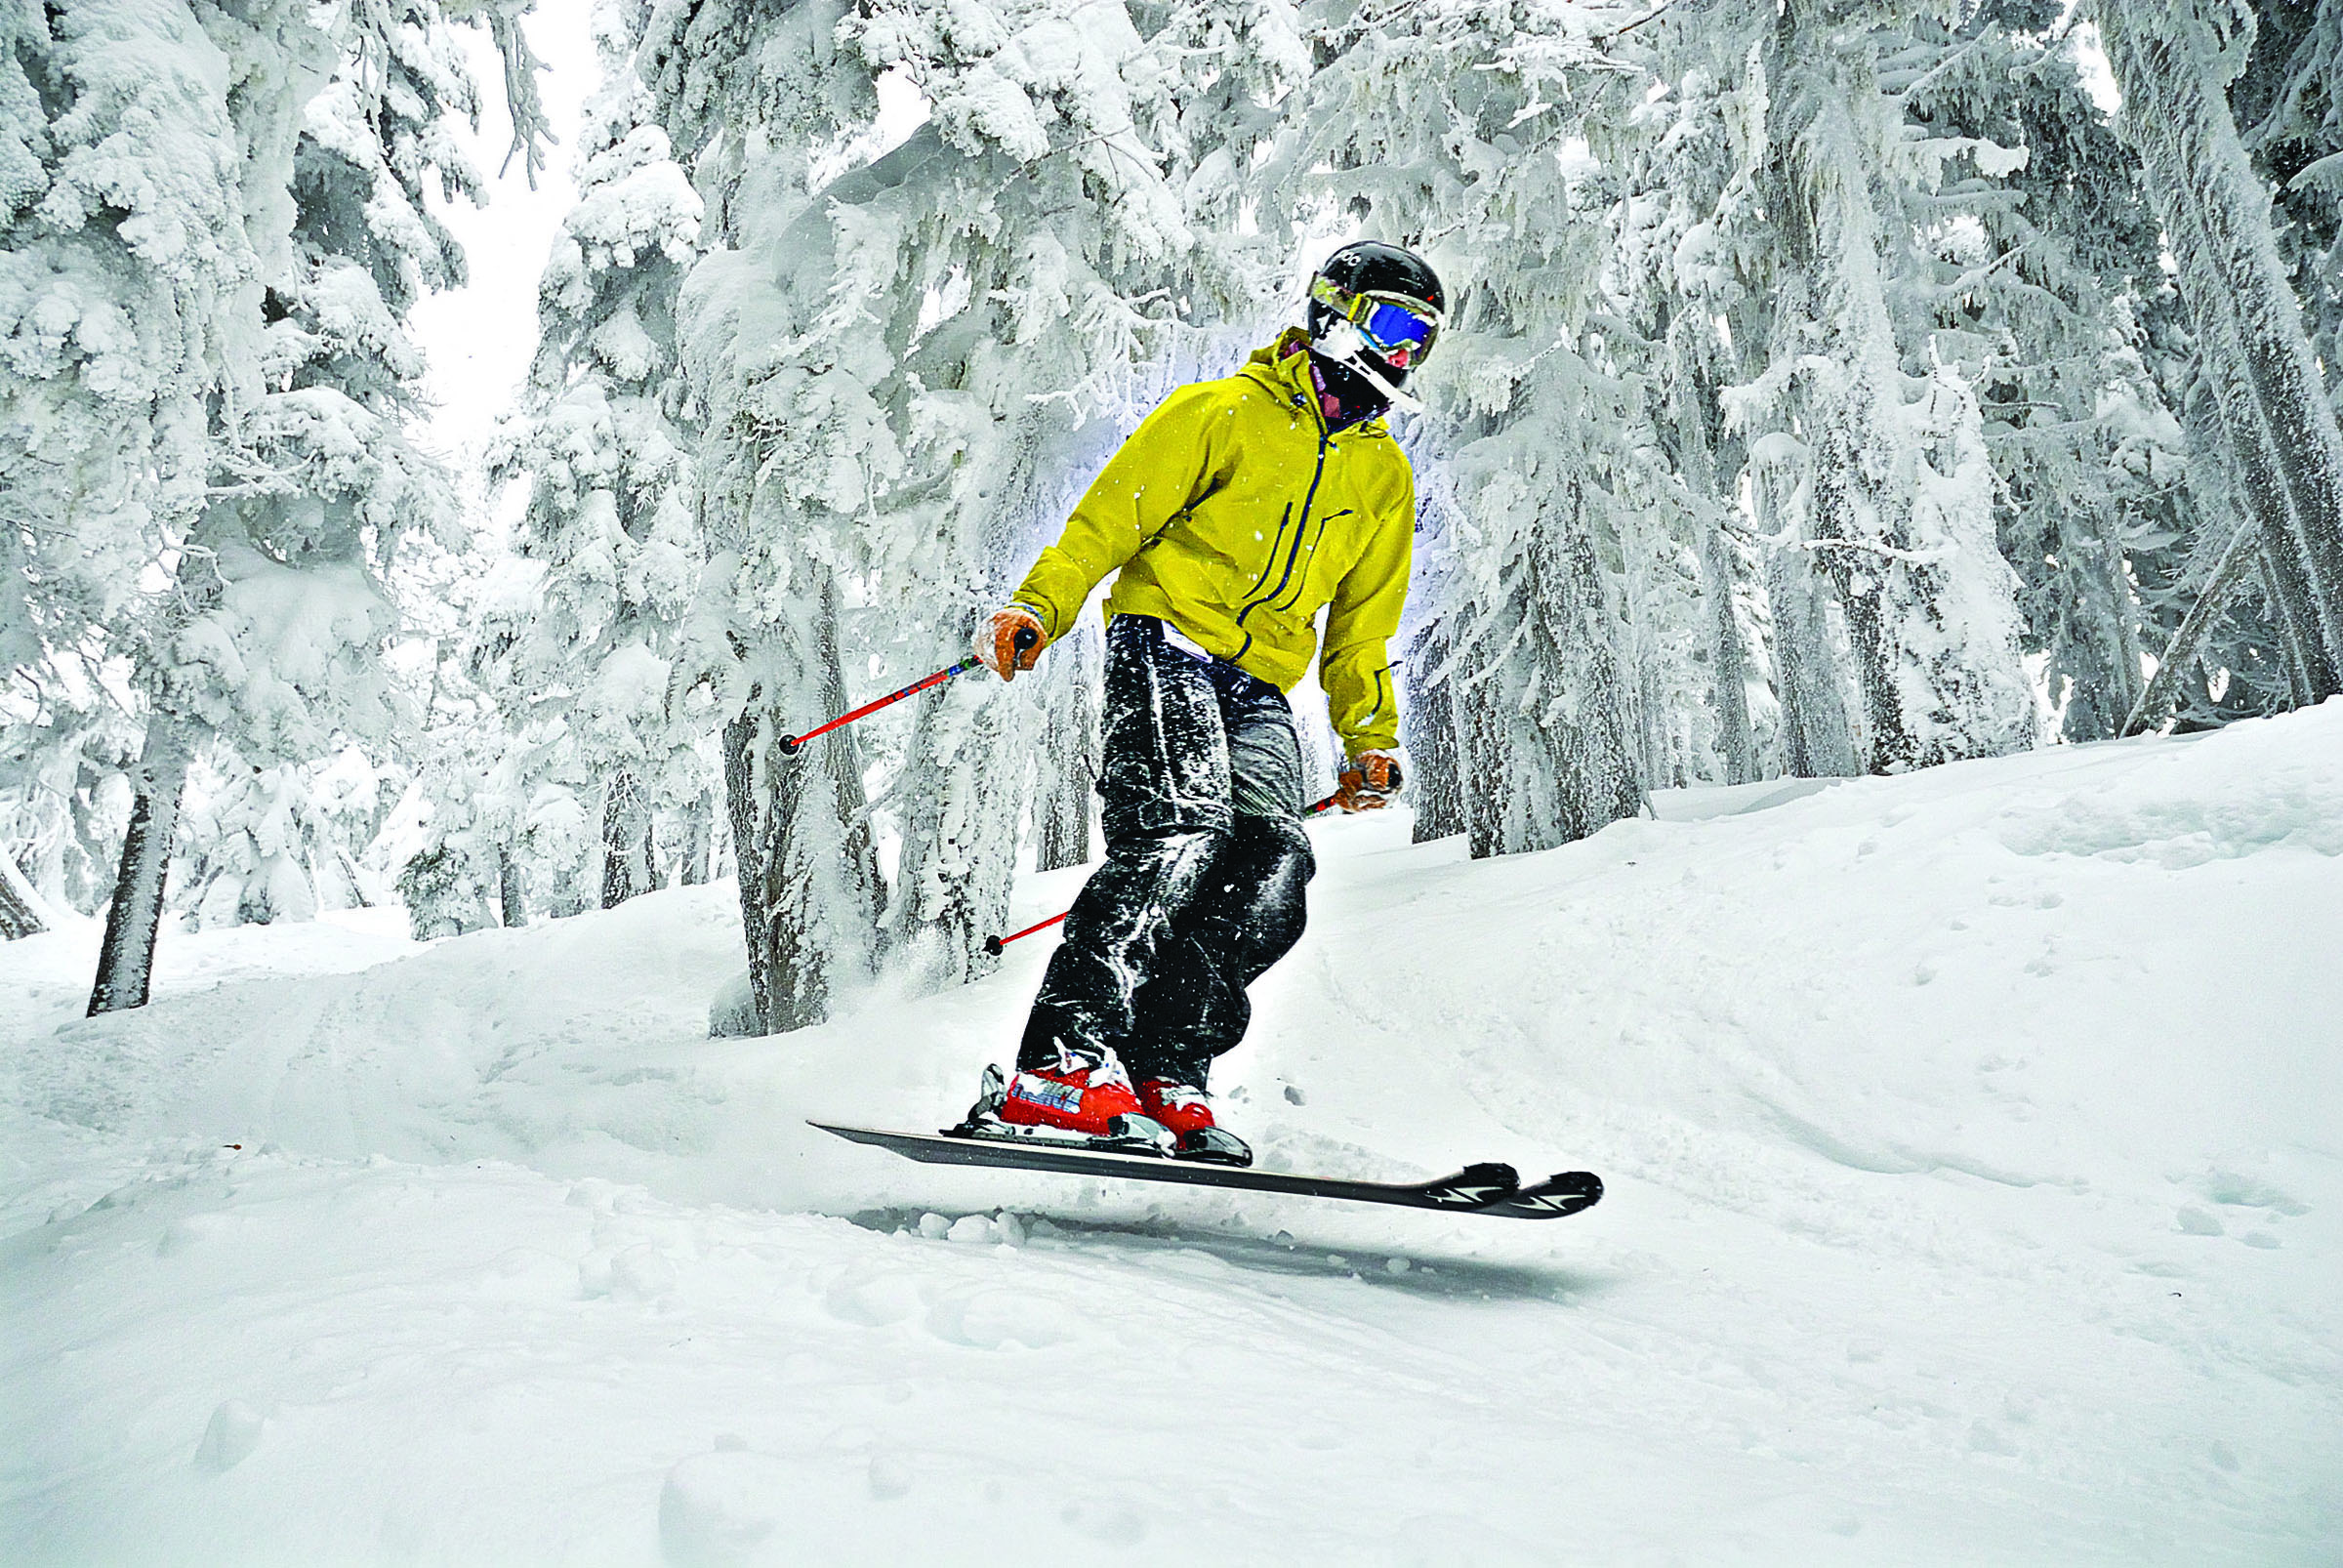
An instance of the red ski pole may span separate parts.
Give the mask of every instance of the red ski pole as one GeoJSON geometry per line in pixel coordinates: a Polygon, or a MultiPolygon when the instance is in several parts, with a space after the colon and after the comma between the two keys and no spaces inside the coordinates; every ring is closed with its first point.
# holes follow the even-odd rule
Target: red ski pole
{"type": "Polygon", "coordinates": [[[987,936],[982,945],[989,956],[999,956],[1006,944],[1019,939],[1060,923],[1067,919],[1070,910],[1056,915],[1011,934],[987,936]]]}
{"type": "MultiPolygon", "coordinates": [[[[999,957],[1006,944],[1054,926],[1067,919],[1070,910],[1051,917],[1016,932],[1006,935],[987,936],[982,946],[988,955],[999,957]]],[[[1302,815],[1308,817],[1323,813],[1335,805],[1339,796],[1331,796],[1304,808],[1302,815]]]]}
{"type": "MultiPolygon", "coordinates": [[[[785,755],[795,755],[806,742],[900,701],[929,689],[980,666],[982,661],[972,656],[886,696],[868,703],[802,734],[782,736],[777,744],[785,755]]],[[[1012,640],[1014,651],[1019,654],[1032,645],[1038,635],[1029,627],[1019,628],[1012,640]]]]}

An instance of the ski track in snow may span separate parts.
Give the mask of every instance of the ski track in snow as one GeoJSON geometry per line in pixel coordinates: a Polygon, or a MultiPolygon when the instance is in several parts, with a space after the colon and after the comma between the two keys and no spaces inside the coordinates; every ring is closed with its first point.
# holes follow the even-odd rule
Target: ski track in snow
{"type": "MultiPolygon", "coordinates": [[[[908,1163],[826,1137],[805,1116],[921,1128],[955,1117],[985,1059],[1008,1050],[1047,948],[1023,943],[995,978],[937,997],[869,996],[840,1022],[770,1041],[705,1040],[706,1005],[739,962],[729,888],[672,889],[603,914],[415,947],[387,911],[288,928],[166,936],[152,1007],[82,1020],[95,926],[0,946],[0,1282],[10,1443],[0,1451],[0,1558],[16,1563],[1053,1561],[2336,1563],[2343,1531],[2342,1058],[2343,703],[2205,737],[2117,743],[1854,781],[1743,811],[1732,796],[1544,854],[1469,864],[1457,842],[1409,846],[1403,819],[1325,822],[1310,933],[1259,989],[1254,1035],[1222,1068],[1223,1113],[1273,1166],[1392,1179],[1482,1160],[1603,1173],[1610,1195],[1578,1218],[1530,1224],[908,1163]]],[[[1062,908],[1080,872],[1028,878],[1017,924],[1062,908]]]]}

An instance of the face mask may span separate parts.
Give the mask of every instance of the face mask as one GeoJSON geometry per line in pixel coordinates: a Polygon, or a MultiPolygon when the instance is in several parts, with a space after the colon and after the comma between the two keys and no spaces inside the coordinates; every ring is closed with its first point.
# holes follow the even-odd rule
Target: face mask
{"type": "Polygon", "coordinates": [[[1409,412],[1421,413],[1424,405],[1389,379],[1371,351],[1371,346],[1356,324],[1346,319],[1331,321],[1312,346],[1329,359],[1360,376],[1391,404],[1409,412]]]}

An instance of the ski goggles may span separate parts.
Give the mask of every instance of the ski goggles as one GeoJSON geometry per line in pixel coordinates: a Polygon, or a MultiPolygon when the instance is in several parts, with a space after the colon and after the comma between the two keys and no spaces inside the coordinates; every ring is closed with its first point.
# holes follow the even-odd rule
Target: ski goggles
{"type": "Polygon", "coordinates": [[[1351,294],[1321,275],[1312,281],[1311,299],[1354,324],[1372,349],[1395,370],[1408,370],[1427,355],[1441,328],[1441,313],[1424,303],[1397,295],[1369,292],[1351,294]]]}

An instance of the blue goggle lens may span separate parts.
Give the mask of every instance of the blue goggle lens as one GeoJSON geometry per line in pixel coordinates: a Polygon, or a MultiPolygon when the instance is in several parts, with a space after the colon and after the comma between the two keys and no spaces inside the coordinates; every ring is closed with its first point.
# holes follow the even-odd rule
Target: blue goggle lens
{"type": "Polygon", "coordinates": [[[1379,349],[1420,349],[1434,335],[1434,323],[1416,312],[1394,304],[1378,301],[1373,304],[1361,325],[1362,332],[1379,349]]]}

